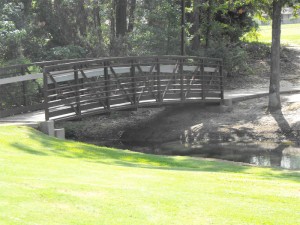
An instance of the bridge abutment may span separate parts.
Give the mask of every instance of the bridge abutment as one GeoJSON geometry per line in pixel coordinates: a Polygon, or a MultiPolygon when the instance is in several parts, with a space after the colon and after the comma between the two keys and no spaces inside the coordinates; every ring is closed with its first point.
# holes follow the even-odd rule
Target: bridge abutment
{"type": "Polygon", "coordinates": [[[65,128],[55,129],[54,122],[53,120],[48,120],[50,121],[45,121],[40,123],[39,128],[39,130],[43,133],[47,135],[61,139],[65,139],[65,128]]]}
{"type": "Polygon", "coordinates": [[[221,112],[231,112],[233,109],[233,103],[232,99],[222,99],[220,103],[220,108],[221,112]]]}

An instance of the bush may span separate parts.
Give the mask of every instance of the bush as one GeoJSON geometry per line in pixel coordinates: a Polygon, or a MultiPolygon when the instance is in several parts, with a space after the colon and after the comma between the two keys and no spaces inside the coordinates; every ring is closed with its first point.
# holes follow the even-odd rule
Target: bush
{"type": "Polygon", "coordinates": [[[253,42],[249,43],[243,43],[243,47],[248,54],[250,59],[256,60],[260,60],[268,58],[270,58],[271,52],[271,48],[270,44],[261,43],[257,42],[253,42]]]}
{"type": "Polygon", "coordinates": [[[54,47],[50,49],[47,51],[45,56],[44,59],[49,60],[57,60],[70,59],[81,58],[85,58],[86,56],[86,50],[83,48],[79,46],[71,45],[66,45],[68,46],[58,47],[54,47]]]}
{"type": "Polygon", "coordinates": [[[245,73],[250,71],[250,68],[247,63],[249,56],[247,52],[240,44],[228,43],[221,42],[219,43],[215,43],[211,45],[214,46],[207,49],[204,51],[206,57],[221,58],[223,59],[223,64],[224,68],[229,76],[231,75],[245,73]]]}

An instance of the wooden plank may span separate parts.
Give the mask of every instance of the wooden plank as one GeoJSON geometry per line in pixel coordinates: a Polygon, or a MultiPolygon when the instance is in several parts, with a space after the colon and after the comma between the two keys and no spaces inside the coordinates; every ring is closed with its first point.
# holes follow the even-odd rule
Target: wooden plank
{"type": "Polygon", "coordinates": [[[29,74],[20,76],[5,78],[0,79],[0,85],[15,83],[20,82],[26,81],[39,79],[43,78],[43,73],[39,73],[35,74],[29,74]]]}
{"type": "Polygon", "coordinates": [[[61,116],[65,114],[68,114],[73,113],[73,114],[78,116],[80,117],[73,109],[69,107],[70,108],[64,108],[58,109],[51,111],[49,111],[49,117],[48,121],[51,117],[61,116]]]}

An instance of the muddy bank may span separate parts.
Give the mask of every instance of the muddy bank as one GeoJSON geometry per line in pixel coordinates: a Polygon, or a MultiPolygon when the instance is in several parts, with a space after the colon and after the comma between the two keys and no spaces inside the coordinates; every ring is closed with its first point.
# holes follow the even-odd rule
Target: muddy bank
{"type": "Polygon", "coordinates": [[[184,155],[225,160],[248,163],[261,166],[281,167],[287,169],[300,169],[300,98],[300,94],[282,96],[283,111],[272,114],[267,113],[267,98],[259,98],[236,103],[231,111],[224,111],[220,106],[186,105],[179,107],[170,107],[141,109],[131,112],[115,112],[110,115],[97,116],[79,121],[71,121],[57,124],[66,128],[66,137],[99,145],[121,148],[150,154],[169,155],[184,155]]]}
{"type": "Polygon", "coordinates": [[[136,111],[115,112],[109,115],[96,116],[80,121],[69,121],[58,125],[66,128],[66,132],[67,138],[90,142],[103,143],[103,145],[113,145],[118,142],[129,143],[136,146],[157,145],[169,142],[178,141],[189,144],[198,143],[237,142],[242,142],[247,143],[264,141],[277,143],[281,142],[299,141],[300,131],[300,95],[286,95],[282,97],[283,111],[273,114],[267,113],[268,98],[259,98],[240,102],[235,104],[232,111],[225,112],[218,106],[186,105],[179,107],[171,107],[139,109],[136,111]]]}

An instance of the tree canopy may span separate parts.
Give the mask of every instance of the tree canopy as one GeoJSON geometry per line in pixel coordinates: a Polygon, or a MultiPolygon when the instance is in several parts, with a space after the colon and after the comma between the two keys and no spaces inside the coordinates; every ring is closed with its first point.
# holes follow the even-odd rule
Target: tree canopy
{"type": "MultiPolygon", "coordinates": [[[[113,56],[122,55],[168,54],[180,54],[181,0],[43,0],[16,0],[12,1],[0,0],[0,47],[1,51],[0,60],[4,62],[24,58],[33,61],[68,58],[113,56]]],[[[186,26],[185,24],[187,54],[221,56],[225,48],[236,46],[243,34],[244,34],[256,26],[252,18],[254,8],[250,1],[210,0],[186,0],[186,26]]]]}

